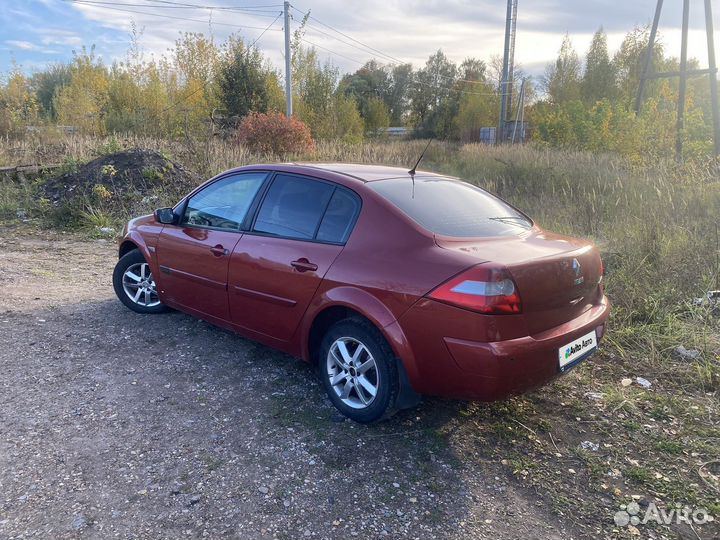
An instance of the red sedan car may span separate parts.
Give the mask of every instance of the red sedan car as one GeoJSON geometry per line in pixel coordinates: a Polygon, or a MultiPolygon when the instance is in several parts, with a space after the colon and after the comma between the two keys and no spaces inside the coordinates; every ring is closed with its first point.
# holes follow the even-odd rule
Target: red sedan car
{"type": "Polygon", "coordinates": [[[192,192],[177,205],[130,221],[120,244],[120,258],[113,275],[115,292],[125,305],[138,313],[157,313],[170,306],[315,364],[332,403],[345,415],[359,422],[373,422],[397,409],[415,405],[423,394],[484,401],[496,400],[541,386],[591,355],[603,335],[610,308],[602,284],[603,266],[597,249],[589,242],[543,231],[519,210],[476,186],[445,176],[390,167],[343,164],[284,164],[240,167],[220,174],[192,192]]]}

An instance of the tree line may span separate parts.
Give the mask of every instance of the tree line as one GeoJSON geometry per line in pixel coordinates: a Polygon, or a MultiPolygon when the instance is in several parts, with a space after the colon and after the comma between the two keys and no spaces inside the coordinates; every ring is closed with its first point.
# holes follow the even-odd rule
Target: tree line
{"type": "MultiPolygon", "coordinates": [[[[251,112],[285,111],[285,100],[281,73],[255,46],[236,34],[220,44],[200,33],[181,33],[172,49],[159,58],[147,59],[139,44],[141,36],[133,27],[131,45],[124,59],[106,65],[91,48],[78,51],[71,62],[52,64],[28,76],[16,66],[0,83],[0,134],[20,137],[29,126],[56,125],[91,134],[132,133],[163,137],[205,134],[211,125],[230,129],[251,112]]],[[[315,48],[302,46],[303,24],[292,39],[292,63],[295,116],[309,127],[313,138],[357,142],[366,137],[382,136],[387,126],[407,126],[416,137],[434,137],[462,141],[477,141],[480,127],[497,125],[502,60],[495,56],[488,62],[471,57],[455,64],[439,49],[417,70],[410,64],[385,65],[373,58],[353,73],[342,74],[333,63],[321,61],[315,48]]],[[[541,144],[599,151],[613,151],[643,159],[667,156],[673,149],[678,80],[669,79],[652,80],[648,86],[644,109],[636,118],[633,107],[648,40],[647,27],[629,31],[616,54],[609,55],[607,37],[601,27],[595,35],[589,49],[582,59],[566,34],[556,59],[540,78],[533,80],[516,70],[513,95],[517,96],[521,79],[526,79],[525,119],[529,120],[533,139],[541,144]]],[[[689,82],[685,132],[687,153],[694,156],[709,156],[712,144],[712,120],[707,79],[693,79],[689,82]]],[[[657,71],[678,70],[679,61],[657,46],[653,68],[657,71]]],[[[516,116],[518,103],[512,102],[510,116],[516,116]]]]}

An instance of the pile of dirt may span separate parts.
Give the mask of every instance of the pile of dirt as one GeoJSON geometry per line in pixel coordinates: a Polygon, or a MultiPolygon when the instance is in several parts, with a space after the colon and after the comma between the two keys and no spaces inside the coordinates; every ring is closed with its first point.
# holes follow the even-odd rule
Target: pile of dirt
{"type": "Polygon", "coordinates": [[[153,196],[160,189],[167,188],[172,191],[184,192],[200,183],[202,178],[155,151],[139,149],[134,149],[102,156],[52,178],[45,182],[41,189],[44,197],[55,206],[66,203],[70,200],[79,197],[86,197],[94,191],[96,195],[106,193],[116,197],[144,197],[153,196]]]}

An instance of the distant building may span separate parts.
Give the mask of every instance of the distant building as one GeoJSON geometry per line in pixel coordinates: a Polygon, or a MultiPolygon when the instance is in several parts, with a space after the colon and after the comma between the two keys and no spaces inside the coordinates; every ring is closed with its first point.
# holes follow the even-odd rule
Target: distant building
{"type": "Polygon", "coordinates": [[[400,138],[409,136],[412,131],[405,127],[388,127],[378,129],[376,133],[379,135],[385,135],[392,138],[400,138]]]}
{"type": "MultiPolygon", "coordinates": [[[[526,143],[530,138],[531,134],[528,121],[521,122],[511,121],[505,123],[504,135],[501,142],[508,143],[526,143]]],[[[484,127],[480,128],[479,141],[484,144],[495,144],[497,139],[497,127],[484,127]]]]}

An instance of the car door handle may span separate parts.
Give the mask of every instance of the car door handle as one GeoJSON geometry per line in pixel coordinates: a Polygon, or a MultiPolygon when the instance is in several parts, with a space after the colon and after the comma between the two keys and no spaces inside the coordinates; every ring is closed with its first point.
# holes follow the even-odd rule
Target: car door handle
{"type": "Polygon", "coordinates": [[[293,261],[290,263],[294,268],[300,272],[312,271],[316,271],[318,268],[317,264],[312,263],[307,260],[309,259],[304,258],[300,258],[300,259],[293,261]]]}
{"type": "Polygon", "coordinates": [[[218,257],[220,257],[228,254],[228,250],[223,247],[223,246],[219,244],[209,249],[211,250],[209,251],[214,255],[218,257]]]}

